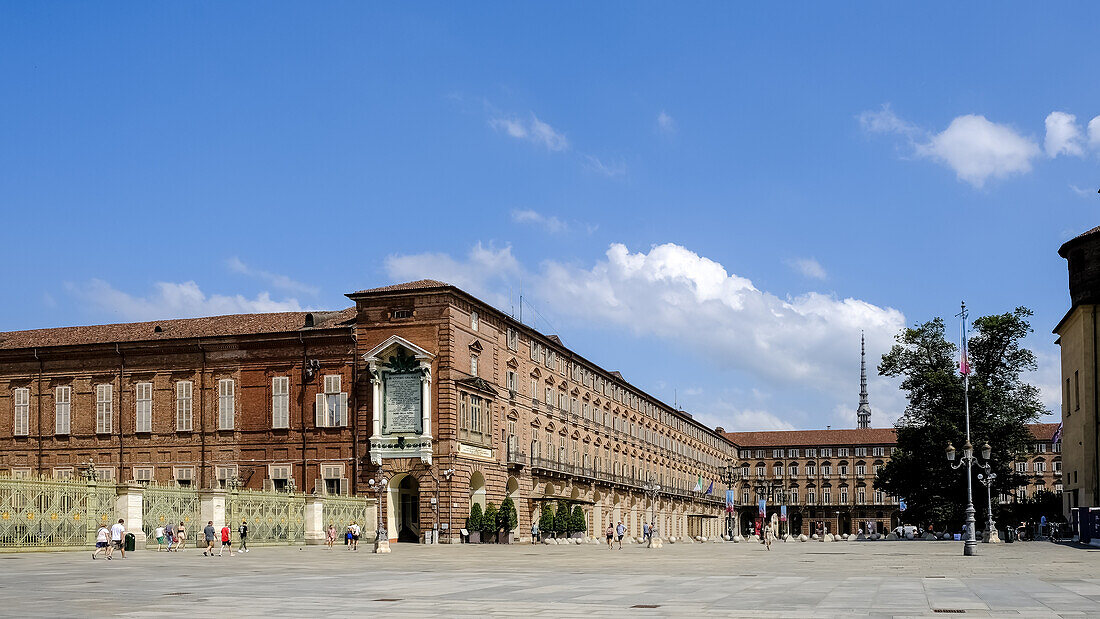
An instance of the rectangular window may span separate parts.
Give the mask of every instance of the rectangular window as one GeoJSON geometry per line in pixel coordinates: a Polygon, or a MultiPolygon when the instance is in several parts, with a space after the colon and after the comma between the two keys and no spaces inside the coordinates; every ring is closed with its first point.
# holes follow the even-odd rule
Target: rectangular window
{"type": "Polygon", "coordinates": [[[859,504],[866,504],[866,493],[865,488],[861,487],[857,489],[857,499],[859,504]]]}
{"type": "Polygon", "coordinates": [[[814,448],[810,448],[806,450],[806,456],[809,457],[816,457],[817,455],[817,450],[814,448]]]}
{"type": "Polygon", "coordinates": [[[1016,462],[1016,469],[1017,473],[1027,473],[1028,466],[1026,462],[1016,462]]]}
{"type": "Polygon", "coordinates": [[[743,490],[742,493],[742,505],[748,505],[750,502],[750,492],[747,490],[743,490]]]}
{"type": "Polygon", "coordinates": [[[237,465],[221,465],[215,467],[216,479],[219,487],[225,488],[228,480],[232,480],[237,478],[237,465]]]}
{"type": "Polygon", "coordinates": [[[861,476],[865,475],[866,469],[865,465],[861,464],[859,464],[855,466],[857,476],[861,476]]]}
{"type": "Polygon", "coordinates": [[[289,428],[289,377],[273,377],[272,382],[272,428],[289,428]]]}
{"type": "Polygon", "coordinates": [[[507,331],[507,347],[512,351],[518,350],[518,333],[515,328],[509,327],[507,331]]]}
{"type": "Polygon", "coordinates": [[[1066,377],[1065,382],[1064,399],[1063,401],[1065,410],[1068,416],[1072,403],[1070,396],[1070,378],[1066,377]]]}
{"type": "Polygon", "coordinates": [[[795,448],[793,449],[789,449],[787,450],[787,454],[789,458],[798,458],[799,456],[799,449],[795,448]]]}
{"type": "Polygon", "coordinates": [[[173,470],[173,477],[177,486],[184,487],[192,487],[194,480],[194,467],[175,467],[173,470]]]}
{"type": "Polygon", "coordinates": [[[99,434],[111,434],[113,425],[112,390],[112,385],[108,384],[100,384],[96,386],[96,432],[99,434]]]}
{"type": "Polygon", "coordinates": [[[154,468],[150,466],[133,467],[133,479],[139,483],[146,484],[154,480],[154,468]]]}
{"type": "Polygon", "coordinates": [[[70,433],[71,425],[71,394],[72,388],[69,386],[59,386],[55,388],[55,434],[62,435],[66,435],[70,433]]]}
{"type": "Polygon", "coordinates": [[[222,379],[218,381],[219,405],[219,430],[234,430],[235,394],[234,381],[231,379],[222,379]]]}
{"type": "Polygon", "coordinates": [[[269,465],[269,475],[270,489],[282,492],[290,491],[290,465],[269,465]]]}
{"type": "Polygon", "coordinates": [[[840,488],[840,500],[841,504],[848,504],[848,496],[849,496],[847,488],[840,488]]]}
{"type": "Polygon", "coordinates": [[[882,490],[875,490],[874,494],[874,498],[875,504],[882,504],[884,496],[882,490]]]}
{"type": "Polygon", "coordinates": [[[1074,409],[1075,411],[1080,409],[1080,401],[1079,378],[1079,374],[1076,369],[1074,372],[1074,409]]]}
{"type": "Polygon", "coordinates": [[[56,467],[52,469],[53,478],[56,479],[61,480],[74,479],[74,471],[73,467],[56,467]]]}
{"type": "Polygon", "coordinates": [[[865,457],[866,455],[866,448],[862,447],[858,447],[860,448],[855,448],[855,456],[860,457],[865,457]]]}
{"type": "Polygon", "coordinates": [[[773,449],[773,452],[772,457],[775,458],[782,458],[783,456],[784,450],[782,449],[773,449]]]}
{"type": "Polygon", "coordinates": [[[822,448],[821,451],[821,456],[824,457],[831,457],[832,455],[832,448],[822,448]]]}
{"type": "Polygon", "coordinates": [[[342,427],[347,425],[347,393],[341,391],[341,375],[324,375],[324,392],[316,395],[316,405],[315,423],[317,427],[342,427]]]}
{"type": "Polygon", "coordinates": [[[513,371],[509,370],[507,373],[507,387],[510,393],[510,395],[514,395],[517,390],[517,374],[513,371]]]}
{"type": "Polygon", "coordinates": [[[479,359],[477,354],[471,354],[470,359],[470,374],[475,377],[478,376],[478,363],[479,359]]]}
{"type": "Polygon", "coordinates": [[[1043,474],[1045,471],[1045,462],[1040,461],[1035,463],[1035,473],[1039,474],[1043,474]]]}
{"type": "Polygon", "coordinates": [[[13,390],[13,407],[14,411],[13,430],[13,434],[17,436],[25,436],[29,435],[29,400],[30,388],[17,388],[13,390]]]}
{"type": "Polygon", "coordinates": [[[798,500],[799,494],[797,489],[791,489],[789,494],[790,498],[790,504],[798,504],[798,500]]]}
{"type": "Polygon", "coordinates": [[[191,381],[178,381],[176,384],[176,427],[177,431],[191,431],[193,426],[192,424],[193,416],[192,402],[193,384],[191,381]]]}
{"type": "Polygon", "coordinates": [[[847,448],[839,448],[838,451],[838,457],[848,457],[849,455],[849,449],[847,448]]]}
{"type": "Polygon", "coordinates": [[[153,394],[153,383],[149,382],[135,383],[135,432],[142,433],[151,433],[153,394]]]}
{"type": "Polygon", "coordinates": [[[831,490],[828,488],[824,488],[822,493],[823,495],[823,502],[827,505],[831,503],[831,490]]]}
{"type": "Polygon", "coordinates": [[[322,477],[324,492],[329,495],[341,495],[346,493],[347,487],[347,480],[344,476],[344,468],[342,464],[331,464],[322,466],[322,477]]]}
{"type": "Polygon", "coordinates": [[[807,502],[812,505],[816,503],[816,491],[813,487],[807,490],[807,502]]]}
{"type": "Polygon", "coordinates": [[[873,455],[876,456],[883,456],[883,447],[874,447],[873,450],[873,455]]]}
{"type": "Polygon", "coordinates": [[[470,326],[473,331],[479,331],[479,315],[477,311],[471,311],[470,318],[470,326]]]}
{"type": "Polygon", "coordinates": [[[479,396],[471,395],[470,400],[471,404],[470,409],[470,431],[479,434],[483,432],[482,427],[482,398],[479,396]]]}

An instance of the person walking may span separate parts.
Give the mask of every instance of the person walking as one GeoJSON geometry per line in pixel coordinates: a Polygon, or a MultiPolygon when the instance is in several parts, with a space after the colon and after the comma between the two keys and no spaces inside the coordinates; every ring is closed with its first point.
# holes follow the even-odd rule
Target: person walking
{"type": "Polygon", "coordinates": [[[185,524],[181,521],[176,528],[176,552],[179,552],[185,549],[186,543],[186,535],[185,524]]]}
{"type": "Polygon", "coordinates": [[[217,532],[213,526],[213,522],[211,519],[203,531],[206,544],[206,548],[203,553],[203,555],[213,557],[214,545],[217,538],[217,532]]]}
{"type": "Polygon", "coordinates": [[[111,534],[105,523],[101,523],[97,532],[96,539],[96,549],[92,554],[92,558],[94,561],[101,552],[109,560],[111,560],[109,543],[111,534]]]}
{"type": "MultiPolygon", "coordinates": [[[[111,527],[111,539],[113,547],[119,550],[122,558],[125,558],[124,536],[126,531],[123,519],[119,519],[118,522],[111,527]]],[[[110,550],[108,554],[109,559],[111,555],[111,551],[110,550]]]]}
{"type": "Polygon", "coordinates": [[[772,525],[769,523],[764,526],[763,533],[763,542],[766,547],[766,550],[770,551],[773,536],[772,525]]]}
{"type": "Polygon", "coordinates": [[[351,546],[352,550],[357,551],[360,538],[361,534],[361,527],[354,521],[353,521],[350,528],[351,530],[351,546]]]}
{"type": "Polygon", "coordinates": [[[238,547],[240,552],[245,553],[250,552],[247,547],[248,527],[247,520],[243,519],[238,527],[238,547]]]}
{"type": "Polygon", "coordinates": [[[345,542],[345,549],[350,551],[351,547],[352,531],[351,524],[347,524],[344,536],[345,542]]]}
{"type": "Polygon", "coordinates": [[[333,550],[334,543],[337,535],[337,531],[333,522],[329,524],[326,534],[326,544],[329,550],[333,550]]]}
{"type": "Polygon", "coordinates": [[[613,543],[615,532],[614,522],[610,522],[606,530],[606,537],[607,543],[609,550],[613,550],[613,543]]]}
{"type": "Polygon", "coordinates": [[[622,541],[624,536],[626,532],[626,528],[622,521],[620,520],[616,528],[617,539],[618,545],[618,549],[621,550],[622,548],[622,541]]]}
{"type": "Polygon", "coordinates": [[[231,532],[227,522],[221,529],[221,547],[217,556],[221,557],[223,552],[227,547],[229,550],[229,556],[233,557],[234,555],[231,543],[231,532]]]}
{"type": "Polygon", "coordinates": [[[167,552],[171,552],[173,545],[175,541],[175,526],[173,522],[170,521],[164,526],[165,538],[167,545],[167,552]]]}
{"type": "Polygon", "coordinates": [[[538,537],[539,535],[539,529],[537,521],[533,521],[531,529],[532,540],[532,544],[536,544],[539,543],[538,537]]]}
{"type": "Polygon", "coordinates": [[[158,552],[162,551],[164,546],[165,540],[165,527],[157,527],[155,530],[155,536],[157,541],[158,547],[158,552]]]}
{"type": "Polygon", "coordinates": [[[651,541],[651,536],[650,527],[649,523],[643,523],[643,542],[648,543],[651,541]]]}

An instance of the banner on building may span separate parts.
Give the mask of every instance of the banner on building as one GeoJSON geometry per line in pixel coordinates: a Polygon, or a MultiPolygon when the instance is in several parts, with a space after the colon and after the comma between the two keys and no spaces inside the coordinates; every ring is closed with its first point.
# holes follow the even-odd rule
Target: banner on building
{"type": "Polygon", "coordinates": [[[786,522],[787,518],[787,506],[783,504],[780,508],[780,521],[782,522],[786,522]]]}
{"type": "Polygon", "coordinates": [[[760,498],[759,503],[758,513],[760,518],[765,518],[766,514],[766,499],[760,498]]]}
{"type": "Polygon", "coordinates": [[[726,511],[730,513],[734,512],[735,500],[735,490],[726,490],[726,511]]]}

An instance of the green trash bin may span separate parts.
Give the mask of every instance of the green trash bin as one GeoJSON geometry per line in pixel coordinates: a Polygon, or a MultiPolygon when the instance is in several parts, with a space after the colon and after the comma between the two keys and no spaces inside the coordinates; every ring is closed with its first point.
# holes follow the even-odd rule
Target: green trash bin
{"type": "Polygon", "coordinates": [[[124,550],[128,552],[135,551],[136,547],[136,536],[132,533],[126,533],[124,541],[124,550]]]}

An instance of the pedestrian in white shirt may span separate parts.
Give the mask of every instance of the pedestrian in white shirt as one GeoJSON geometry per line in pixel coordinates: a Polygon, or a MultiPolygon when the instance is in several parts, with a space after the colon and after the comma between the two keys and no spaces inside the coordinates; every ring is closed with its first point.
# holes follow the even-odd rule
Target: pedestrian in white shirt
{"type": "MultiPolygon", "coordinates": [[[[121,553],[122,558],[125,558],[124,535],[126,531],[123,519],[119,519],[118,522],[111,527],[111,539],[113,547],[118,549],[121,553]]],[[[108,552],[108,558],[111,558],[111,549],[108,552]]]]}
{"type": "Polygon", "coordinates": [[[110,532],[105,523],[101,523],[97,532],[96,541],[96,550],[91,554],[94,561],[100,553],[104,554],[108,560],[111,559],[109,543],[110,539],[110,532]]]}

